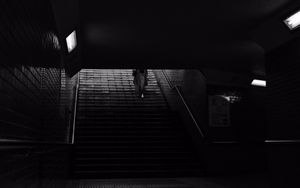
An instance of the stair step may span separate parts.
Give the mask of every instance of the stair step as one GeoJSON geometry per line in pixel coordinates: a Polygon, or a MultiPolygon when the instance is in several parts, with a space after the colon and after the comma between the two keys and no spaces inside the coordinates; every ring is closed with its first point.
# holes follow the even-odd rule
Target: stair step
{"type": "Polygon", "coordinates": [[[74,174],[74,178],[83,179],[101,179],[122,178],[150,178],[148,177],[155,178],[166,178],[187,177],[198,177],[203,176],[203,172],[202,170],[194,169],[186,169],[174,170],[176,169],[168,170],[161,169],[159,170],[145,170],[142,169],[138,170],[113,170],[99,171],[101,170],[95,171],[76,171],[74,174]]]}
{"type": "Polygon", "coordinates": [[[95,131],[102,130],[118,130],[116,129],[125,130],[154,130],[152,131],[157,130],[178,130],[180,129],[176,126],[172,124],[165,124],[155,123],[149,124],[151,123],[145,124],[130,122],[125,123],[123,122],[118,123],[108,122],[100,122],[96,124],[95,122],[82,122],[81,124],[80,122],[75,130],[90,130],[95,129],[95,131]]]}
{"type": "MultiPolygon", "coordinates": [[[[105,160],[113,160],[118,158],[122,158],[135,161],[137,159],[150,159],[151,157],[155,159],[159,159],[158,158],[162,160],[167,159],[167,160],[176,159],[184,160],[188,159],[188,161],[195,161],[196,159],[190,157],[194,155],[195,154],[192,154],[184,155],[188,153],[180,152],[173,152],[156,154],[152,154],[148,151],[148,155],[144,154],[141,152],[135,152],[130,153],[118,152],[118,154],[112,154],[108,155],[103,152],[96,153],[92,153],[80,151],[77,151],[74,156],[76,160],[80,160],[85,161],[88,163],[94,164],[92,160],[100,160],[98,161],[105,160]],[[173,155],[176,154],[176,156],[173,155]]],[[[79,161],[76,162],[79,163],[79,161]]]]}
{"type": "Polygon", "coordinates": [[[140,127],[147,126],[153,126],[172,127],[177,127],[176,123],[167,121],[164,121],[154,120],[151,122],[143,122],[142,120],[138,120],[134,121],[130,120],[130,121],[125,119],[121,120],[116,120],[114,123],[113,119],[108,119],[104,120],[98,119],[92,119],[86,120],[82,119],[78,121],[78,127],[86,127],[89,125],[95,125],[92,127],[98,128],[96,127],[103,126],[109,126],[113,125],[116,126],[116,125],[120,126],[124,126],[124,127],[132,125],[136,125],[140,127]]]}
{"type": "MultiPolygon", "coordinates": [[[[141,158],[135,157],[137,158],[132,157],[128,158],[112,158],[114,159],[100,158],[98,155],[93,157],[99,157],[99,158],[96,159],[92,158],[93,156],[91,156],[83,159],[81,156],[75,156],[77,157],[74,162],[79,165],[90,165],[94,164],[100,166],[103,164],[109,165],[114,164],[135,164],[139,165],[150,164],[167,164],[176,166],[178,164],[183,164],[189,162],[194,165],[197,164],[196,160],[192,158],[172,158],[169,156],[160,159],[158,158],[146,158],[148,159],[141,158]]],[[[201,165],[200,163],[196,168],[201,165]]],[[[130,165],[129,165],[127,166],[132,166],[130,165]]]]}
{"type": "Polygon", "coordinates": [[[101,170],[105,170],[105,169],[109,170],[118,169],[124,169],[124,170],[129,168],[133,170],[136,169],[159,169],[157,168],[172,169],[185,168],[190,169],[197,168],[201,165],[193,162],[187,162],[185,163],[175,163],[177,164],[172,163],[168,164],[170,163],[108,163],[96,164],[98,163],[90,164],[75,164],[75,168],[82,170],[86,169],[87,170],[97,169],[100,168],[101,170]]]}
{"type": "Polygon", "coordinates": [[[124,160],[129,161],[133,161],[133,162],[137,160],[144,161],[152,160],[155,161],[155,160],[167,162],[167,163],[176,160],[191,161],[195,160],[192,157],[188,156],[184,156],[182,155],[178,156],[164,155],[156,156],[152,156],[128,155],[127,157],[123,156],[117,156],[117,155],[109,157],[106,157],[94,155],[88,156],[87,154],[86,156],[82,155],[76,155],[76,159],[74,160],[79,161],[89,163],[93,161],[116,161],[120,160],[120,161],[124,160]]]}
{"type": "MultiPolygon", "coordinates": [[[[84,89],[80,88],[79,93],[78,91],[79,97],[84,96],[101,96],[101,94],[103,95],[112,94],[109,96],[116,96],[114,97],[120,96],[124,96],[129,95],[129,94],[134,96],[136,93],[135,89],[128,89],[126,90],[125,88],[117,90],[117,89],[106,90],[98,89],[91,89],[93,88],[88,89],[84,89]]],[[[157,97],[155,98],[161,97],[163,96],[158,88],[156,89],[149,90],[149,87],[148,90],[145,90],[145,94],[147,94],[151,96],[152,97],[157,97]]]]}
{"type": "Polygon", "coordinates": [[[119,109],[115,107],[111,109],[104,108],[106,109],[94,109],[90,108],[84,109],[78,109],[79,112],[80,110],[79,116],[81,112],[82,113],[84,114],[87,113],[101,113],[114,111],[116,113],[124,113],[124,112],[128,113],[133,112],[131,113],[136,113],[136,111],[140,111],[140,113],[146,113],[146,114],[157,111],[166,111],[169,109],[167,108],[158,108],[160,109],[146,108],[141,109],[129,108],[130,109],[122,108],[119,109]]]}
{"type": "Polygon", "coordinates": [[[124,106],[120,107],[120,106],[111,107],[107,106],[109,107],[96,107],[98,108],[92,107],[79,107],[78,110],[79,112],[84,111],[92,110],[94,111],[109,110],[116,109],[114,110],[119,111],[123,110],[126,111],[131,109],[135,109],[135,110],[139,108],[139,109],[147,111],[151,110],[164,109],[168,109],[167,106],[155,106],[139,107],[138,108],[135,106],[124,106]]]}
{"type": "Polygon", "coordinates": [[[110,118],[116,119],[120,119],[124,118],[129,119],[145,119],[143,120],[152,119],[156,119],[161,118],[169,120],[170,122],[174,122],[174,121],[176,117],[174,114],[166,114],[162,115],[156,114],[151,114],[147,112],[139,112],[141,113],[132,112],[131,116],[126,114],[129,113],[124,111],[112,113],[106,112],[107,113],[103,112],[103,113],[99,111],[98,113],[94,112],[88,113],[84,113],[84,112],[78,115],[77,120],[82,118],[83,119],[89,118],[106,119],[112,119],[110,118]]]}
{"type": "Polygon", "coordinates": [[[78,103],[79,106],[93,106],[98,107],[96,106],[110,105],[114,106],[115,105],[131,105],[148,106],[152,105],[153,106],[166,106],[166,104],[161,102],[162,101],[144,100],[141,101],[138,97],[138,99],[129,101],[130,100],[114,99],[99,100],[93,101],[84,101],[82,100],[79,102],[78,103]]]}
{"type": "Polygon", "coordinates": [[[182,164],[181,167],[186,166],[194,166],[189,169],[195,168],[199,168],[202,164],[198,163],[193,159],[188,158],[176,159],[167,158],[163,159],[150,159],[152,158],[144,159],[133,158],[125,159],[95,159],[91,158],[84,159],[84,160],[80,158],[74,160],[77,165],[78,169],[85,169],[87,170],[103,168],[104,171],[104,167],[110,166],[115,167],[110,169],[127,169],[123,167],[128,167],[128,169],[134,169],[131,164],[135,164],[135,166],[149,165],[160,164],[166,164],[165,167],[168,165],[171,166],[171,165],[179,167],[181,166],[177,164],[182,164]],[[190,161],[189,165],[184,163],[188,163],[185,161],[190,161]],[[89,168],[89,166],[93,166],[95,168],[89,168]],[[120,164],[124,165],[122,168],[120,164]],[[82,167],[83,165],[83,168],[79,168],[82,167]]]}
{"type": "Polygon", "coordinates": [[[112,117],[114,116],[103,117],[99,116],[89,117],[81,115],[80,114],[77,118],[77,120],[79,120],[83,119],[83,120],[92,118],[95,119],[104,120],[108,119],[113,120],[130,120],[134,121],[137,120],[141,120],[145,122],[152,121],[157,121],[162,120],[171,122],[169,121],[171,121],[170,117],[166,116],[152,116],[154,117],[148,116],[138,115],[135,117],[120,116],[112,117]]]}
{"type": "MultiPolygon", "coordinates": [[[[117,104],[137,105],[141,106],[146,105],[154,105],[152,106],[161,105],[168,105],[164,102],[166,101],[162,98],[153,98],[146,96],[146,94],[144,94],[145,96],[146,97],[142,99],[138,97],[134,94],[133,96],[121,96],[113,98],[109,97],[103,97],[103,99],[102,100],[96,99],[93,100],[89,98],[93,98],[96,96],[92,96],[87,99],[85,98],[79,98],[80,102],[79,100],[78,103],[86,103],[90,105],[96,103],[97,105],[108,104],[116,105],[117,104]]],[[[98,95],[97,97],[99,97],[98,95]]],[[[168,110],[170,110],[169,108],[168,110]]],[[[167,111],[166,109],[165,111],[167,111]]]]}
{"type": "MultiPolygon", "coordinates": [[[[169,151],[176,152],[186,149],[187,148],[181,145],[170,145],[172,146],[164,145],[151,145],[151,144],[146,146],[132,145],[124,145],[126,146],[120,145],[106,145],[102,146],[96,145],[78,145],[76,141],[75,143],[76,144],[75,148],[77,149],[84,150],[96,150],[103,149],[103,153],[104,152],[109,150],[121,152],[126,151],[130,149],[134,149],[133,152],[136,150],[137,151],[142,152],[140,151],[158,152],[165,151],[165,152],[169,151]],[[107,150],[104,150],[105,149],[107,150]]],[[[131,150],[130,152],[132,152],[131,150]]]]}
{"type": "Polygon", "coordinates": [[[86,123],[90,122],[97,123],[105,124],[106,123],[111,124],[115,123],[116,124],[122,123],[123,124],[133,124],[131,123],[140,124],[146,124],[144,125],[151,124],[156,124],[163,125],[168,124],[166,125],[174,124],[174,121],[171,121],[170,118],[163,117],[157,118],[146,118],[140,117],[132,118],[120,117],[116,118],[110,117],[105,118],[99,117],[90,118],[88,119],[82,116],[79,116],[77,120],[78,120],[79,123],[86,123]]]}
{"type": "Polygon", "coordinates": [[[174,143],[172,144],[178,143],[178,144],[182,142],[183,139],[179,137],[154,137],[155,136],[149,137],[146,136],[142,137],[123,137],[119,136],[101,137],[89,137],[89,138],[81,136],[82,137],[77,137],[77,143],[80,144],[84,144],[88,143],[93,144],[118,144],[122,144],[120,145],[132,143],[133,144],[146,144],[150,143],[155,144],[169,144],[174,143]]]}
{"type": "Polygon", "coordinates": [[[95,111],[92,109],[88,110],[86,111],[88,112],[82,112],[80,115],[86,116],[87,115],[95,116],[96,112],[100,117],[102,116],[106,117],[115,116],[121,116],[123,115],[129,117],[135,117],[138,115],[142,115],[154,117],[159,116],[163,117],[165,116],[172,117],[176,117],[175,113],[173,113],[168,109],[160,109],[153,111],[154,110],[129,109],[126,111],[122,110],[118,111],[114,109],[110,111],[106,110],[99,111],[95,111]]]}
{"type": "Polygon", "coordinates": [[[135,137],[136,135],[143,136],[157,136],[161,137],[166,136],[179,137],[183,135],[182,133],[173,132],[167,131],[147,131],[143,130],[139,131],[134,130],[130,131],[111,130],[109,131],[96,131],[98,132],[92,131],[85,131],[76,132],[76,138],[85,137],[89,138],[100,137],[104,137],[115,136],[120,137],[118,136],[127,137],[135,137]]]}
{"type": "Polygon", "coordinates": [[[149,160],[156,160],[160,161],[160,160],[164,161],[162,164],[166,162],[169,163],[170,160],[179,160],[183,162],[184,163],[198,163],[194,160],[196,160],[194,153],[187,152],[187,151],[176,152],[164,151],[166,152],[160,151],[147,151],[143,152],[137,151],[133,151],[126,153],[125,153],[121,151],[116,152],[116,151],[107,152],[103,151],[91,151],[87,152],[83,151],[78,151],[73,154],[76,156],[75,160],[80,161],[84,161],[88,163],[90,161],[104,161],[111,160],[111,161],[118,160],[129,160],[135,162],[136,160],[140,160],[141,162],[149,160]]]}
{"type": "Polygon", "coordinates": [[[100,119],[94,119],[84,120],[82,119],[78,121],[78,126],[76,127],[93,127],[97,128],[103,126],[121,126],[125,127],[128,126],[151,127],[159,126],[164,127],[178,127],[178,125],[176,123],[167,121],[162,121],[156,120],[158,121],[153,120],[152,122],[143,122],[142,120],[138,120],[134,121],[130,120],[130,121],[125,119],[123,120],[116,120],[114,123],[113,119],[102,120],[100,119]]]}
{"type": "Polygon", "coordinates": [[[167,135],[163,134],[165,135],[158,134],[160,135],[146,135],[148,134],[142,135],[138,134],[140,135],[135,134],[131,135],[120,135],[122,134],[117,135],[113,134],[107,135],[108,134],[100,136],[98,135],[85,135],[77,136],[78,139],[100,139],[98,138],[105,139],[117,139],[115,138],[122,139],[132,139],[136,140],[137,139],[155,139],[168,138],[168,139],[172,138],[172,139],[176,138],[180,138],[182,136],[180,135],[170,135],[172,134],[167,135]]]}
{"type": "Polygon", "coordinates": [[[148,147],[149,145],[154,146],[162,146],[160,145],[169,146],[175,145],[179,146],[184,145],[180,140],[119,140],[119,139],[117,140],[77,140],[76,143],[77,145],[86,146],[100,146],[98,147],[105,146],[120,146],[124,147],[133,145],[137,146],[148,147]]]}

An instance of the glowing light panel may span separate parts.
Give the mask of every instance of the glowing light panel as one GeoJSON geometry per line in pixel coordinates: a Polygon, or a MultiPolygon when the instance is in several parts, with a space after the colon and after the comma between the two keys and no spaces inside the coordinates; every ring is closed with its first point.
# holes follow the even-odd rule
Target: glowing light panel
{"type": "Polygon", "coordinates": [[[266,81],[264,80],[260,80],[254,79],[251,84],[251,85],[255,86],[266,87],[266,81]]]}
{"type": "Polygon", "coordinates": [[[288,27],[291,30],[293,30],[299,27],[300,25],[300,11],[298,11],[298,12],[292,15],[286,19],[285,18],[284,22],[288,27]]]}
{"type": "Polygon", "coordinates": [[[77,44],[76,31],[73,31],[66,39],[67,44],[67,48],[69,53],[76,48],[77,44]]]}

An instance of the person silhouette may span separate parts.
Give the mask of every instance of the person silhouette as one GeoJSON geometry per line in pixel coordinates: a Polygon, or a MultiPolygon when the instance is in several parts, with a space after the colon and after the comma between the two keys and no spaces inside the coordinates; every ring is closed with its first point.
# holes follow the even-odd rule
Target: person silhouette
{"type": "Polygon", "coordinates": [[[139,97],[144,98],[144,91],[145,87],[148,83],[147,82],[147,70],[145,69],[134,69],[133,72],[134,79],[133,82],[135,86],[136,93],[138,96],[139,97]]]}

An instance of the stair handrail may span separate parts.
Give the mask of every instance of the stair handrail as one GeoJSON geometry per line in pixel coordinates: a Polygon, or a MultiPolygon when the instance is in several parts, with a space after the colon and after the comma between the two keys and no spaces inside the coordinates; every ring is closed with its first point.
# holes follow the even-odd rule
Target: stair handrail
{"type": "Polygon", "coordinates": [[[78,72],[76,87],[75,94],[74,109],[73,114],[72,129],[72,137],[71,144],[74,144],[75,140],[75,134],[76,120],[77,112],[78,96],[79,89],[80,79],[80,72],[78,72]]]}
{"type": "Polygon", "coordinates": [[[175,90],[178,94],[185,107],[189,114],[189,115],[191,118],[196,128],[200,134],[203,139],[204,135],[204,134],[199,125],[190,109],[190,108],[186,102],[186,101],[183,96],[182,92],[180,90],[178,85],[171,82],[169,77],[163,68],[162,72],[167,81],[168,84],[171,89],[175,89],[175,90]]]}

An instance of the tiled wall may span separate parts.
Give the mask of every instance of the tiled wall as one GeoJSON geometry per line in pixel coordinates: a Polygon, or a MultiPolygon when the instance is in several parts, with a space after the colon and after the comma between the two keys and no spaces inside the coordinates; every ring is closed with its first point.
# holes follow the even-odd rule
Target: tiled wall
{"type": "MultiPolygon", "coordinates": [[[[56,142],[65,143],[68,141],[69,129],[69,123],[72,98],[72,90],[75,78],[67,78],[62,81],[61,77],[64,76],[62,66],[54,19],[52,15],[50,3],[48,1],[30,0],[10,0],[0,2],[0,170],[0,187],[40,187],[45,184],[40,179],[49,179],[53,182],[46,187],[57,187],[55,180],[58,169],[65,169],[64,165],[67,160],[62,153],[66,153],[68,149],[57,151],[58,145],[47,146],[36,144],[41,141],[46,142],[56,142]],[[61,161],[58,163],[50,163],[54,165],[50,167],[48,161],[61,161]],[[32,141],[32,144],[28,143],[24,141],[32,141]],[[61,87],[63,81],[65,87],[61,87]],[[13,144],[12,141],[18,141],[13,144]]],[[[65,177],[60,174],[60,178],[65,177]]]]}
{"type": "Polygon", "coordinates": [[[267,57],[267,78],[268,100],[268,116],[269,130],[268,135],[269,139],[300,139],[299,129],[300,119],[299,113],[300,102],[299,98],[300,94],[300,86],[299,67],[300,59],[299,61],[300,40],[298,39],[287,44],[269,53],[267,57]]]}
{"type": "Polygon", "coordinates": [[[268,126],[268,139],[278,141],[278,143],[268,143],[269,159],[269,165],[271,181],[271,187],[291,187],[299,186],[299,177],[300,171],[299,152],[300,144],[297,140],[299,141],[300,137],[299,124],[300,126],[300,79],[299,75],[300,71],[299,67],[300,59],[299,51],[300,49],[300,40],[298,39],[288,43],[273,51],[267,54],[267,64],[266,68],[267,72],[267,108],[268,114],[267,118],[268,126]],[[281,140],[287,141],[282,143],[281,140]]]}
{"type": "Polygon", "coordinates": [[[38,140],[47,140],[52,139],[50,130],[56,130],[49,127],[58,127],[62,117],[58,114],[60,93],[60,55],[58,49],[55,48],[53,42],[47,38],[49,33],[55,34],[55,28],[53,28],[53,22],[45,5],[36,1],[2,1],[1,10],[2,17],[0,35],[0,55],[1,59],[0,66],[0,95],[1,125],[0,138],[5,139],[38,140]]]}

